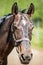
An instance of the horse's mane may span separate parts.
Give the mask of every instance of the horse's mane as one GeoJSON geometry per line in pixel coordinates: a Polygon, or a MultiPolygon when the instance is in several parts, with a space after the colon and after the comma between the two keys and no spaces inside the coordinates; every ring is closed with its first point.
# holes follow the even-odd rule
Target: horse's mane
{"type": "Polygon", "coordinates": [[[7,18],[8,18],[13,14],[10,13],[6,15],[4,15],[4,16],[0,18],[0,28],[1,28],[7,18]]]}
{"type": "MultiPolygon", "coordinates": [[[[8,13],[10,14],[4,15],[4,16],[0,18],[0,28],[1,28],[7,18],[9,18],[12,14],[13,13],[8,13]]],[[[25,13],[26,9],[22,9],[24,10],[20,11],[21,13],[25,13]]]]}
{"type": "Polygon", "coordinates": [[[23,9],[21,12],[21,13],[25,13],[26,11],[26,9],[23,9]]]}

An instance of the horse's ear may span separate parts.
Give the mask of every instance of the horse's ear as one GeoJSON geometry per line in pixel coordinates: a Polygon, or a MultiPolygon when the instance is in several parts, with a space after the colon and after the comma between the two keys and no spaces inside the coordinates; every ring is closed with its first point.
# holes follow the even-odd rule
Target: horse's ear
{"type": "Polygon", "coordinates": [[[27,14],[31,15],[32,14],[34,13],[35,7],[34,9],[34,5],[35,4],[31,3],[29,8],[27,12],[27,14]]]}
{"type": "Polygon", "coordinates": [[[14,15],[18,14],[18,7],[17,2],[15,2],[12,7],[12,14],[14,15]]]}

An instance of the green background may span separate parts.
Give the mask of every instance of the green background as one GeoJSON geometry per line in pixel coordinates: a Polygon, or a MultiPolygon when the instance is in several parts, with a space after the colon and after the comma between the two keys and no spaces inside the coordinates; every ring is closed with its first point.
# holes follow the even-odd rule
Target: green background
{"type": "Polygon", "coordinates": [[[17,2],[18,4],[19,10],[22,10],[26,8],[28,11],[28,9],[30,5],[30,3],[33,3],[35,7],[35,11],[34,15],[32,15],[31,19],[33,20],[34,26],[32,38],[32,42],[31,40],[32,44],[31,46],[35,48],[42,49],[43,49],[43,0],[0,0],[0,18],[5,15],[11,12],[11,8],[14,2],[17,2]],[[36,24],[36,25],[35,26],[35,24],[36,24]]]}

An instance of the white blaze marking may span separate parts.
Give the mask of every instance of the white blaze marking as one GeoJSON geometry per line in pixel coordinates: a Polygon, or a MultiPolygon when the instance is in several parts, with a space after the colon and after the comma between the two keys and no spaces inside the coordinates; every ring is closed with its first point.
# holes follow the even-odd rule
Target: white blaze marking
{"type": "Polygon", "coordinates": [[[26,25],[26,21],[24,20],[22,20],[23,25],[25,26],[26,25]]]}

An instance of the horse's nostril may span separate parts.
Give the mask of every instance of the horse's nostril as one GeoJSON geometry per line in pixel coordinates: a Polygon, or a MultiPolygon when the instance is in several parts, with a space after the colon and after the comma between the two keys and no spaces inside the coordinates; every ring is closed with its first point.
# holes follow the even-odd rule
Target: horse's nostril
{"type": "Polygon", "coordinates": [[[29,62],[32,58],[33,55],[32,52],[30,56],[28,56],[28,57],[29,62]]]}
{"type": "Polygon", "coordinates": [[[24,55],[25,54],[21,54],[22,59],[25,60],[24,55]]]}

